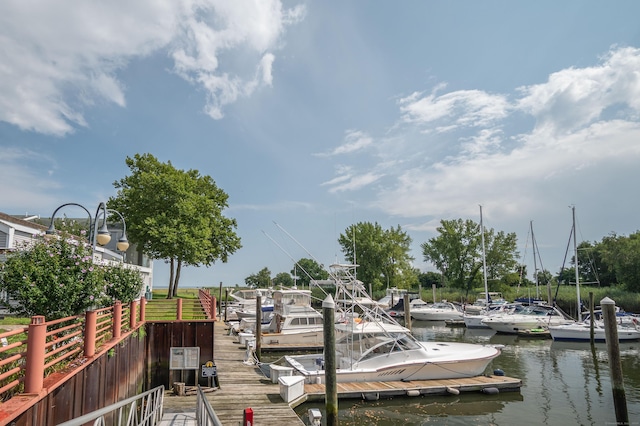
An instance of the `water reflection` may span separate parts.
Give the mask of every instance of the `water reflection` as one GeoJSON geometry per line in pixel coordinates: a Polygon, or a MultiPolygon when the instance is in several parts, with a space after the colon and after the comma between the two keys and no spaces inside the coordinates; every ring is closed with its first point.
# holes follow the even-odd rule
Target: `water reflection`
{"type": "MultiPolygon", "coordinates": [[[[433,396],[405,397],[369,402],[357,400],[340,400],[339,405],[340,424],[348,425],[482,425],[486,424],[497,425],[599,425],[615,424],[615,413],[611,388],[607,349],[605,343],[592,346],[588,343],[554,342],[549,339],[535,339],[509,335],[496,334],[493,330],[450,327],[438,322],[412,322],[412,332],[421,340],[442,340],[504,345],[502,353],[487,369],[487,374],[500,367],[508,376],[522,378],[523,384],[520,392],[509,392],[496,395],[474,394],[463,394],[456,396],[433,396]]],[[[628,412],[632,424],[640,425],[640,342],[620,344],[628,412]]],[[[295,410],[303,418],[309,408],[319,408],[324,412],[322,403],[302,405],[295,410]]]]}

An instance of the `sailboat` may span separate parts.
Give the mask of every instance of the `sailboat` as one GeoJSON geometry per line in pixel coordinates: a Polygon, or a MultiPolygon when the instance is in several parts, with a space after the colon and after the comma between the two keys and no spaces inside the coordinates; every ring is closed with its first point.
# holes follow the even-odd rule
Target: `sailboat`
{"type": "MultiPolygon", "coordinates": [[[[582,318],[582,306],[580,294],[579,267],[575,218],[575,207],[572,205],[572,213],[573,221],[572,232],[574,249],[576,290],[577,298],[577,321],[569,324],[553,326],[548,327],[550,333],[553,340],[564,341],[576,341],[591,342],[591,317],[582,318]]],[[[640,340],[640,325],[637,317],[623,312],[616,306],[616,311],[618,334],[618,341],[627,341],[640,340]]],[[[594,342],[605,342],[605,333],[604,322],[602,316],[602,311],[599,310],[594,312],[593,328],[594,342]]]]}
{"type": "Polygon", "coordinates": [[[480,295],[484,298],[479,298],[474,305],[465,309],[462,318],[467,328],[481,328],[488,329],[490,327],[482,322],[483,319],[490,315],[509,312],[515,305],[509,304],[503,299],[501,294],[496,292],[489,292],[488,287],[486,261],[486,255],[482,209],[480,205],[480,226],[481,236],[482,254],[483,272],[484,292],[480,295]],[[495,295],[499,295],[496,299],[495,295]]]}

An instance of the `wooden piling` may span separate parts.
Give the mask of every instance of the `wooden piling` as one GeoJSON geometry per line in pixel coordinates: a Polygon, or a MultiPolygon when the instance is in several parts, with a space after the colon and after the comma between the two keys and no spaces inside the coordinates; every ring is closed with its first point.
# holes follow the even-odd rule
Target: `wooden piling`
{"type": "Polygon", "coordinates": [[[404,304],[405,322],[405,326],[409,329],[411,329],[412,323],[411,325],[411,320],[410,303],[409,296],[408,294],[404,294],[404,304]]]}
{"type": "Polygon", "coordinates": [[[255,354],[258,361],[261,361],[261,337],[262,331],[261,333],[262,315],[262,299],[261,292],[258,290],[256,298],[256,315],[255,338],[255,354]]]}
{"type": "Polygon", "coordinates": [[[336,365],[335,336],[335,303],[330,293],[324,300],[322,304],[323,312],[324,353],[326,395],[325,399],[327,420],[326,418],[326,426],[338,425],[338,403],[337,388],[336,365]]]}
{"type": "Polygon", "coordinates": [[[624,425],[629,424],[629,420],[626,401],[623,379],[622,367],[620,355],[615,308],[615,302],[611,299],[606,297],[600,301],[604,319],[605,332],[611,376],[612,390],[617,424],[624,425]]]}

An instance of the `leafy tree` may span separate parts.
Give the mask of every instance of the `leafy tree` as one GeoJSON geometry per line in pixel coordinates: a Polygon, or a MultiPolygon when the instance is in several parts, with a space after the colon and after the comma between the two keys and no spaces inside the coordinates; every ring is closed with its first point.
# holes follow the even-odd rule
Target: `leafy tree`
{"type": "MultiPolygon", "coordinates": [[[[441,220],[441,225],[436,229],[440,234],[421,245],[425,261],[430,262],[443,274],[446,285],[453,287],[467,290],[482,283],[482,237],[479,224],[471,220],[441,220]]],[[[485,229],[485,258],[487,269],[487,280],[492,281],[505,278],[510,282],[515,278],[508,276],[515,271],[519,254],[516,250],[517,239],[515,233],[506,234],[501,231],[497,233],[492,229],[485,229]]]]}
{"type": "Polygon", "coordinates": [[[419,282],[422,286],[423,290],[424,289],[432,288],[433,284],[439,287],[443,287],[443,278],[442,274],[432,271],[428,271],[424,273],[419,273],[418,278],[419,282]]]}
{"type": "Polygon", "coordinates": [[[297,276],[296,282],[299,287],[309,287],[310,280],[327,280],[330,274],[324,269],[322,265],[318,264],[315,260],[307,258],[301,258],[291,271],[291,275],[297,276]]]}
{"type": "Polygon", "coordinates": [[[622,236],[612,236],[607,239],[607,248],[603,255],[603,259],[612,266],[616,276],[617,281],[624,284],[629,291],[636,292],[640,292],[640,231],[626,237],[622,236]]]}
{"type": "Polygon", "coordinates": [[[65,233],[58,238],[40,238],[31,245],[9,254],[0,274],[0,289],[6,291],[8,296],[18,303],[8,308],[13,312],[22,316],[42,315],[51,320],[80,314],[92,306],[98,308],[110,305],[114,299],[129,302],[139,295],[143,281],[139,273],[133,269],[123,272],[121,266],[100,265],[94,264],[92,258],[92,247],[85,243],[77,241],[65,233]]]}
{"type": "Polygon", "coordinates": [[[288,273],[286,272],[281,272],[276,275],[273,279],[273,285],[275,286],[279,286],[283,287],[290,288],[294,286],[294,280],[292,276],[288,273]]]}
{"type": "Polygon", "coordinates": [[[271,279],[271,273],[267,267],[265,267],[256,274],[253,274],[244,279],[247,286],[258,288],[268,288],[272,286],[271,279]]]}
{"type": "Polygon", "coordinates": [[[122,213],[127,222],[128,238],[153,259],[163,259],[170,264],[169,290],[166,298],[173,298],[177,293],[182,266],[210,266],[219,260],[226,263],[229,256],[241,247],[240,238],[235,234],[236,220],[224,216],[223,211],[227,206],[228,195],[218,187],[210,176],[201,176],[197,170],[177,170],[170,162],[160,163],[152,154],[136,155],[132,158],[127,157],[126,162],[131,171],[130,175],[113,184],[118,190],[117,196],[109,199],[108,206],[122,213]]]}
{"type": "Polygon", "coordinates": [[[375,291],[388,287],[407,288],[417,283],[417,277],[411,263],[414,259],[410,255],[411,238],[400,227],[383,230],[379,223],[361,222],[347,228],[344,233],[339,236],[339,243],[346,258],[350,262],[358,264],[357,278],[365,283],[370,283],[375,291]]]}

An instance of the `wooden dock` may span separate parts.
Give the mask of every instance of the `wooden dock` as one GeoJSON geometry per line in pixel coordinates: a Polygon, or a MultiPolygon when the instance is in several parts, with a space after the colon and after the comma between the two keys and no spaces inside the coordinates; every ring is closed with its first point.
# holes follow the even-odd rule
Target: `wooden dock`
{"type": "MultiPolygon", "coordinates": [[[[218,380],[220,387],[206,394],[207,398],[219,419],[223,425],[237,425],[242,424],[244,411],[247,407],[252,409],[254,418],[253,426],[280,424],[293,425],[304,425],[303,421],[297,416],[293,409],[281,398],[279,384],[273,384],[271,380],[263,375],[257,366],[244,364],[244,359],[246,351],[244,347],[240,346],[235,336],[230,336],[228,326],[220,321],[215,323],[214,352],[214,359],[217,369],[218,380]]],[[[189,396],[177,396],[170,390],[165,393],[164,405],[165,417],[173,416],[177,413],[195,413],[196,397],[189,392],[189,396]]]]}
{"type": "MultiPolygon", "coordinates": [[[[337,384],[339,399],[345,399],[352,398],[370,400],[400,396],[444,395],[454,393],[479,392],[489,393],[511,392],[520,390],[522,383],[520,379],[503,376],[480,376],[468,378],[440,380],[419,380],[406,382],[402,381],[376,382],[361,382],[341,383],[337,384]]],[[[325,384],[305,384],[304,389],[305,395],[289,404],[294,407],[308,401],[324,400],[325,394],[325,384]]]]}

